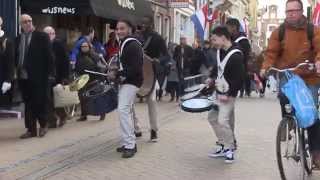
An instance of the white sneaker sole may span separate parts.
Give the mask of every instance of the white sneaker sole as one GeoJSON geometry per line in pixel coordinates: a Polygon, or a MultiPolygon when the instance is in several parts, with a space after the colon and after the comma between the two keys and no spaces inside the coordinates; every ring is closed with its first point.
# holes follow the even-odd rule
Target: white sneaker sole
{"type": "Polygon", "coordinates": [[[208,157],[212,158],[216,158],[225,157],[225,155],[223,154],[208,154],[208,157]]]}
{"type": "Polygon", "coordinates": [[[158,142],[158,139],[150,139],[149,142],[153,142],[154,143],[158,142]]]}
{"type": "Polygon", "coordinates": [[[231,164],[234,163],[234,160],[225,160],[226,165],[227,164],[231,164]]]}

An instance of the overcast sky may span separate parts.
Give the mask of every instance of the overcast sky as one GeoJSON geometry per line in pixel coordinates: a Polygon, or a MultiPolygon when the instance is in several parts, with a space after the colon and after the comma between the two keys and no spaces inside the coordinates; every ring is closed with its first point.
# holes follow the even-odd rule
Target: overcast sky
{"type": "MultiPolygon", "coordinates": [[[[260,9],[262,7],[266,7],[264,6],[274,4],[278,5],[279,8],[278,11],[280,17],[284,17],[285,15],[285,5],[286,1],[284,0],[259,0],[259,5],[260,9]]],[[[307,6],[309,6],[308,0],[302,0],[304,4],[304,8],[305,8],[304,13],[306,16],[307,10],[307,6]]]]}

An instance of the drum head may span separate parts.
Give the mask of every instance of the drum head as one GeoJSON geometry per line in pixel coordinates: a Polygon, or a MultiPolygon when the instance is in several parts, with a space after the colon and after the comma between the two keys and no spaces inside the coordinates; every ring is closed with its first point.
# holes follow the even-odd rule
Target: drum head
{"type": "Polygon", "coordinates": [[[181,105],[182,110],[188,112],[194,113],[198,113],[207,111],[211,110],[213,106],[213,102],[207,99],[196,98],[194,99],[190,99],[182,102],[181,105]]]}
{"type": "Polygon", "coordinates": [[[139,90],[137,94],[138,97],[146,97],[150,95],[154,89],[155,85],[156,79],[155,73],[153,65],[152,60],[144,56],[143,69],[143,83],[139,90]]]}

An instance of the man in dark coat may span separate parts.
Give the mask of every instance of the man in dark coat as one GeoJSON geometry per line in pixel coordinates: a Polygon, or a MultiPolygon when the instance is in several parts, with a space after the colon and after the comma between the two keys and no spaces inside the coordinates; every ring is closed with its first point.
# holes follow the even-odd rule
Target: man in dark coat
{"type": "Polygon", "coordinates": [[[230,18],[226,23],[228,30],[231,34],[232,38],[232,42],[237,43],[243,53],[244,57],[245,77],[244,83],[242,88],[240,91],[240,97],[244,97],[243,96],[245,90],[246,95],[249,96],[250,96],[251,92],[251,76],[248,67],[248,63],[250,59],[251,49],[251,47],[249,39],[247,38],[245,33],[241,32],[240,31],[240,25],[241,27],[239,20],[234,18],[230,18]]]}
{"type": "MultiPolygon", "coordinates": [[[[154,22],[152,17],[147,16],[143,17],[141,27],[141,39],[143,42],[143,47],[146,54],[152,58],[156,58],[161,62],[157,63],[154,63],[154,67],[156,72],[156,78],[160,86],[160,89],[158,95],[160,101],[162,94],[162,90],[161,88],[165,80],[166,74],[167,76],[166,69],[166,57],[168,57],[168,53],[167,48],[165,41],[158,33],[153,30],[153,26],[154,22]]],[[[158,131],[157,112],[156,101],[152,97],[154,92],[147,97],[148,113],[149,113],[150,133],[150,140],[155,143],[158,139],[158,131]]],[[[139,120],[134,112],[135,133],[138,138],[142,135],[139,124],[139,120]]]]}
{"type": "Polygon", "coordinates": [[[14,47],[12,41],[5,36],[5,32],[1,29],[2,22],[2,18],[0,16],[0,89],[0,108],[5,108],[10,107],[11,101],[11,91],[10,90],[12,86],[12,82],[14,77],[14,47]]]}
{"type": "MultiPolygon", "coordinates": [[[[67,52],[63,43],[56,38],[56,34],[54,28],[50,26],[46,26],[43,31],[48,34],[49,37],[52,44],[52,49],[54,57],[55,71],[55,82],[51,86],[54,86],[58,84],[62,84],[64,85],[68,83],[69,71],[69,64],[70,64],[68,59],[67,52]]],[[[64,108],[58,108],[54,109],[53,105],[53,93],[52,91],[51,92],[48,97],[50,102],[49,104],[50,108],[49,106],[48,121],[48,127],[51,128],[56,128],[57,126],[62,127],[66,122],[67,114],[64,108]],[[55,113],[60,117],[59,125],[57,125],[57,118],[55,117],[55,113]]],[[[51,91],[52,90],[52,88],[50,86],[51,91]]]]}
{"type": "Polygon", "coordinates": [[[177,63],[177,67],[179,79],[179,95],[182,95],[184,91],[184,78],[188,76],[190,76],[191,60],[192,62],[193,52],[194,54],[192,47],[188,45],[187,44],[187,40],[185,37],[181,37],[180,40],[180,45],[177,46],[174,51],[173,59],[175,59],[177,63]]]}
{"type": "Polygon", "coordinates": [[[42,137],[47,133],[47,118],[46,118],[48,102],[49,84],[49,76],[53,77],[53,59],[50,41],[48,35],[42,32],[35,31],[32,21],[32,18],[26,14],[22,14],[20,20],[21,25],[23,32],[16,38],[16,51],[17,49],[16,57],[17,73],[19,82],[19,86],[22,93],[23,99],[25,106],[25,127],[27,128],[27,132],[23,134],[20,138],[24,139],[37,136],[37,121],[40,125],[39,136],[42,137]]]}

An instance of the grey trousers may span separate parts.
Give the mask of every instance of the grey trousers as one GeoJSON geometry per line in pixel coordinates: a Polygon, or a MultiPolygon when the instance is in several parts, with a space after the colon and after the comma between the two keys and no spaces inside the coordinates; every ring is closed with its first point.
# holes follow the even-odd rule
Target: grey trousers
{"type": "MultiPolygon", "coordinates": [[[[154,91],[148,96],[146,100],[148,108],[149,121],[150,127],[151,130],[158,131],[157,114],[157,110],[156,106],[157,104],[155,96],[156,90],[155,88],[154,91]]],[[[135,110],[133,107],[133,116],[135,132],[140,132],[141,130],[139,123],[139,120],[136,115],[135,110]]]]}
{"type": "Polygon", "coordinates": [[[234,149],[235,147],[235,143],[234,145],[235,139],[234,129],[235,127],[235,115],[234,111],[235,105],[235,98],[231,98],[230,100],[226,102],[222,102],[218,100],[217,99],[218,110],[213,109],[209,112],[208,116],[208,120],[214,131],[218,139],[218,142],[224,145],[226,149],[234,149]]]}

